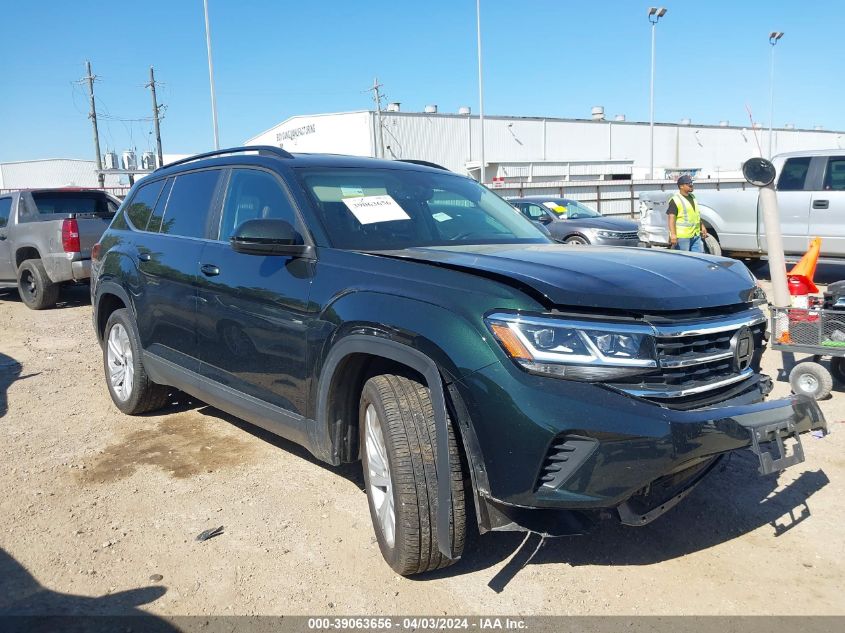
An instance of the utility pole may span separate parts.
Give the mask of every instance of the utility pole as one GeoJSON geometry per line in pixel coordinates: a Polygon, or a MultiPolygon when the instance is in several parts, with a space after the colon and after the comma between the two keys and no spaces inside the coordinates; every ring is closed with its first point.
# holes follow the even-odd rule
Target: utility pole
{"type": "Polygon", "coordinates": [[[376,158],[384,158],[384,148],[382,122],[380,105],[381,101],[380,89],[382,85],[378,83],[378,79],[375,77],[373,86],[371,90],[373,93],[373,97],[375,104],[377,116],[378,142],[378,146],[376,149],[376,158]]]}
{"type": "Polygon", "coordinates": [[[92,121],[93,127],[93,135],[95,148],[96,164],[96,168],[98,171],[98,180],[100,188],[104,188],[105,177],[102,171],[102,162],[99,141],[93,84],[95,78],[92,73],[90,61],[86,61],[87,73],[87,78],[88,83],[90,100],[90,110],[89,117],[92,121]]]}
{"type": "Polygon", "coordinates": [[[150,83],[146,86],[151,89],[152,99],[154,130],[155,134],[158,160],[158,165],[159,167],[163,166],[163,158],[159,119],[160,107],[157,102],[156,91],[156,84],[154,76],[154,70],[152,66],[150,68],[150,83]]]}

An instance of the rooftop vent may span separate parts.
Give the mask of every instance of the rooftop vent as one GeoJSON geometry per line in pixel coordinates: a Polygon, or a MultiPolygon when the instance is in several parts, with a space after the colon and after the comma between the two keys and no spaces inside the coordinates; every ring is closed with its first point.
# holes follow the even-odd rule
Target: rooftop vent
{"type": "Polygon", "coordinates": [[[764,125],[760,122],[755,122],[752,126],[756,129],[761,129],[763,126],[764,125]]]}
{"type": "Polygon", "coordinates": [[[816,131],[820,131],[824,130],[824,126],[820,125],[816,125],[812,128],[816,131]]]}
{"type": "Polygon", "coordinates": [[[727,127],[730,125],[728,120],[723,120],[719,122],[719,126],[722,127],[727,127]]]}
{"type": "Polygon", "coordinates": [[[795,125],[792,123],[787,123],[784,125],[785,129],[793,130],[795,129],[795,125]]]}
{"type": "Polygon", "coordinates": [[[463,115],[470,115],[471,113],[471,108],[468,106],[463,106],[458,109],[458,114],[463,115]]]}
{"type": "Polygon", "coordinates": [[[431,104],[433,105],[426,105],[424,109],[424,112],[430,114],[437,113],[438,111],[438,107],[439,106],[431,104]]]}
{"type": "Polygon", "coordinates": [[[400,102],[392,102],[388,104],[387,109],[388,112],[400,112],[400,102]]]}
{"type": "Polygon", "coordinates": [[[605,120],[605,112],[603,106],[594,106],[591,111],[592,119],[595,120],[605,120]]]}
{"type": "Polygon", "coordinates": [[[691,125],[691,119],[687,118],[684,118],[680,120],[680,125],[688,126],[691,125]]]}
{"type": "Polygon", "coordinates": [[[615,121],[624,122],[626,119],[626,115],[622,114],[616,114],[614,118],[615,121]]]}

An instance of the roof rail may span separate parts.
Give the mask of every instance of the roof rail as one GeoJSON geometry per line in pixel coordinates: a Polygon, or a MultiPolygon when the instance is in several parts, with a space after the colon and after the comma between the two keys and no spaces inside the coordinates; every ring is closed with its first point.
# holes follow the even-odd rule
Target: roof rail
{"type": "Polygon", "coordinates": [[[396,159],[400,162],[404,162],[438,169],[446,171],[451,171],[447,169],[447,168],[435,163],[427,161],[415,159],[396,159]]]}
{"type": "Polygon", "coordinates": [[[256,145],[254,146],[246,146],[216,150],[195,155],[166,164],[156,170],[157,171],[174,166],[216,156],[247,152],[256,152],[260,155],[272,154],[280,158],[291,159],[295,158],[292,154],[278,147],[263,145],[256,145]]]}

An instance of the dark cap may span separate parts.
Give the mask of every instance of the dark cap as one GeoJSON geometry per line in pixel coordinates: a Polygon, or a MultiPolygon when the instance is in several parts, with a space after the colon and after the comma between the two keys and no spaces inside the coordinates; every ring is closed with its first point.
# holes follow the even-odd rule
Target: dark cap
{"type": "Polygon", "coordinates": [[[692,185],[693,183],[691,176],[687,175],[683,175],[678,178],[677,183],[678,186],[683,185],[692,185]]]}

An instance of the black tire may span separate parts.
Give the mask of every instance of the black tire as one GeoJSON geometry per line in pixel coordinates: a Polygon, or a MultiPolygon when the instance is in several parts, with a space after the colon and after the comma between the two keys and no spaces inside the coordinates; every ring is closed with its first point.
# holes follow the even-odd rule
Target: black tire
{"type": "Polygon", "coordinates": [[[831,374],[834,381],[840,385],[845,385],[845,357],[832,357],[830,365],[831,367],[831,374]]]}
{"type": "Polygon", "coordinates": [[[136,415],[159,409],[167,403],[170,388],[152,382],[144,369],[141,357],[141,347],[135,323],[129,310],[123,308],[115,311],[110,315],[105,328],[103,338],[103,361],[107,387],[114,403],[122,412],[131,415],[136,415]],[[131,364],[133,373],[131,387],[126,397],[121,397],[111,379],[109,355],[109,349],[111,333],[118,326],[122,327],[128,338],[128,343],[131,350],[131,364]]]}
{"type": "Polygon", "coordinates": [[[18,288],[21,299],[28,308],[35,310],[40,310],[54,307],[58,300],[60,287],[50,280],[40,259],[28,259],[21,263],[18,269],[18,288]]]}
{"type": "Polygon", "coordinates": [[[586,238],[578,235],[574,235],[565,239],[564,243],[568,245],[578,246],[585,245],[589,245],[590,243],[586,238]]]}
{"type": "MultiPolygon", "coordinates": [[[[393,570],[402,575],[412,575],[446,567],[456,561],[440,554],[437,544],[437,481],[434,457],[436,451],[435,424],[429,390],[417,381],[397,375],[379,375],[368,380],[362,391],[359,410],[362,462],[370,512],[381,553],[393,570]],[[388,462],[394,512],[394,534],[392,546],[381,525],[371,484],[371,469],[368,454],[370,440],[366,427],[366,415],[371,405],[378,418],[388,462]]],[[[450,422],[448,427],[449,459],[452,502],[450,516],[452,550],[458,558],[463,552],[466,533],[466,516],[463,475],[456,439],[450,422]]]]}
{"type": "Polygon", "coordinates": [[[805,395],[809,396],[817,400],[825,398],[830,394],[833,384],[831,373],[823,366],[815,362],[808,361],[799,363],[792,369],[789,375],[789,380],[793,393],[805,395]]]}
{"type": "Polygon", "coordinates": [[[717,256],[722,256],[722,250],[720,244],[715,236],[709,233],[708,233],[707,237],[703,239],[706,254],[707,253],[717,256]]]}

